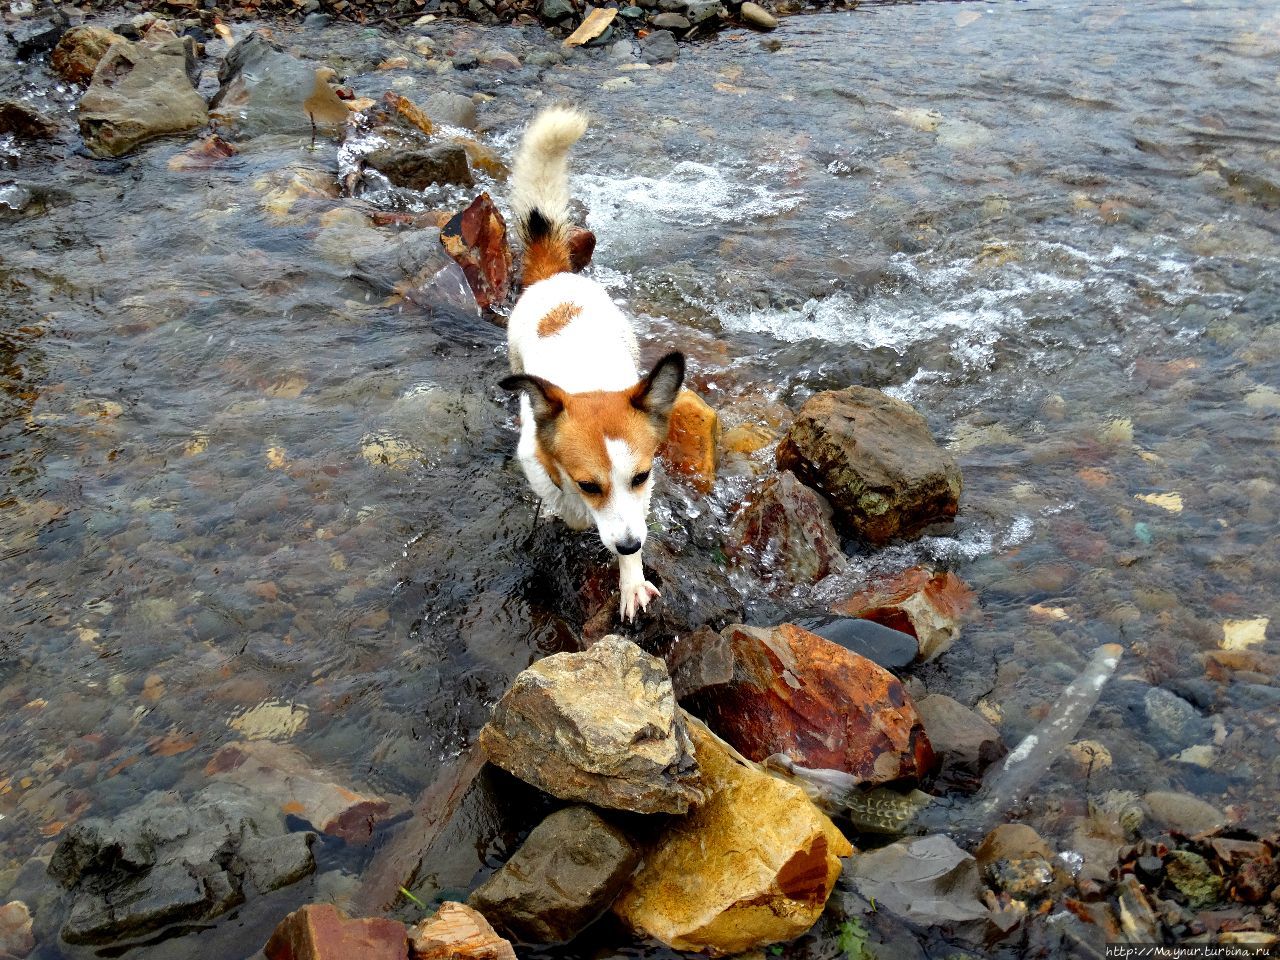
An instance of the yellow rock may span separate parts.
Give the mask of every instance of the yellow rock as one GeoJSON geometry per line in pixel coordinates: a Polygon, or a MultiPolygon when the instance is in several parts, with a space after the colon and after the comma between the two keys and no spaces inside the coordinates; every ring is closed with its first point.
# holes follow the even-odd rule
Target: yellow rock
{"type": "Polygon", "coordinates": [[[1244,650],[1264,642],[1270,618],[1264,618],[1248,620],[1228,620],[1223,623],[1223,639],[1220,645],[1223,650],[1244,650]]]}
{"type": "Polygon", "coordinates": [[[687,478],[698,492],[707,493],[714,486],[718,464],[719,419],[714,409],[693,392],[686,389],[680,392],[672,409],[666,441],[659,450],[659,454],[672,474],[687,478]]]}
{"type": "Polygon", "coordinates": [[[813,805],[798,786],[740,764],[699,722],[688,724],[708,799],[686,816],[675,820],[646,856],[644,864],[612,907],[615,913],[634,930],[678,950],[707,952],[715,956],[739,953],[800,936],[816,922],[841,871],[840,857],[852,855],[852,846],[829,819],[813,805]]]}
{"type": "Polygon", "coordinates": [[[289,739],[306,725],[309,712],[305,706],[289,702],[267,700],[228,721],[228,725],[249,740],[272,740],[289,739]]]}
{"type": "Polygon", "coordinates": [[[1184,505],[1181,495],[1176,492],[1163,494],[1143,494],[1135,495],[1135,499],[1156,506],[1173,513],[1181,513],[1184,505]]]}
{"type": "Polygon", "coordinates": [[[722,446],[725,451],[745,455],[754,453],[766,447],[777,439],[777,433],[764,425],[753,423],[742,423],[725,432],[722,439],[722,446]]]}

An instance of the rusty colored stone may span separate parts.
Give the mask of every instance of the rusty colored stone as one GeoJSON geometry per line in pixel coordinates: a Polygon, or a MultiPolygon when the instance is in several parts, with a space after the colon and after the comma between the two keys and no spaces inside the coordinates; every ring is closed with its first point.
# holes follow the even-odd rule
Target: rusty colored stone
{"type": "Polygon", "coordinates": [[[683,704],[742,754],[759,763],[773,753],[784,753],[800,766],[844,771],[869,784],[922,777],[934,764],[934,753],[915,706],[898,679],[871,661],[799,627],[785,624],[769,629],[734,624],[717,634],[699,631],[680,646],[680,662],[672,664],[673,684],[685,694],[683,704]]]}
{"type": "Polygon", "coordinates": [[[383,960],[408,960],[409,956],[405,926],[399,922],[384,918],[352,919],[332,904],[309,904],[286,916],[273,933],[264,950],[267,960],[383,960]]]}
{"type": "Polygon", "coordinates": [[[914,567],[894,576],[870,584],[833,608],[835,613],[872,620],[916,637],[919,643],[921,659],[930,660],[951,646],[959,636],[962,621],[974,607],[977,595],[952,572],[937,573],[926,567],[914,567]]]}
{"type": "Polygon", "coordinates": [[[121,36],[106,28],[87,24],[70,28],[60,39],[50,56],[50,64],[53,70],[68,82],[86,84],[92,79],[95,68],[110,46],[123,40],[121,36]]]}
{"type": "Polygon", "coordinates": [[[670,416],[667,438],[658,453],[672,474],[685,478],[699,492],[708,494],[714,486],[718,464],[719,421],[716,412],[694,392],[684,389],[678,395],[670,416]]]}
{"type": "Polygon", "coordinates": [[[516,960],[512,945],[496,933],[484,916],[474,909],[461,903],[447,901],[442,903],[434,916],[420,923],[408,932],[413,960],[516,960]]]}
{"type": "Polygon", "coordinates": [[[441,241],[445,249],[462,268],[478,304],[484,310],[507,301],[510,290],[510,278],[512,267],[512,253],[508,243],[505,221],[487,193],[481,193],[467,209],[454,216],[441,230],[441,241]]]}
{"type": "Polygon", "coordinates": [[[170,158],[167,164],[168,169],[175,172],[198,171],[206,170],[238,153],[237,147],[215,134],[211,134],[170,158]]]}
{"type": "Polygon", "coordinates": [[[791,590],[796,584],[812,584],[843,568],[846,562],[839,536],[832,523],[830,505],[816,492],[802,484],[789,472],[783,472],[768,479],[761,488],[750,495],[734,518],[724,551],[732,559],[755,567],[759,575],[782,589],[791,590]]]}

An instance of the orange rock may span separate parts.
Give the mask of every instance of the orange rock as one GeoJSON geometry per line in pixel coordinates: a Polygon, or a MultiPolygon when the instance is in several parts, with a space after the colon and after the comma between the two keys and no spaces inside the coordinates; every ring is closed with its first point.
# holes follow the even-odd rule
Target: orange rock
{"type": "Polygon", "coordinates": [[[718,461],[719,420],[715,411],[694,392],[686,389],[680,392],[672,409],[666,441],[658,452],[671,473],[688,479],[693,487],[701,493],[708,493],[714,486],[718,461]]]}
{"type": "Polygon", "coordinates": [[[512,945],[496,933],[484,916],[472,908],[460,903],[446,901],[440,905],[438,912],[431,918],[420,923],[408,932],[413,960],[516,960],[512,945]]]}
{"type": "Polygon", "coordinates": [[[801,766],[844,771],[870,784],[923,776],[934,764],[934,754],[918,712],[899,680],[885,669],[839,645],[791,624],[770,628],[731,625],[718,634],[706,629],[689,636],[670,654],[672,680],[685,706],[747,758],[760,763],[773,753],[784,753],[801,766]]]}
{"type": "Polygon", "coordinates": [[[928,660],[934,658],[948,648],[959,636],[961,622],[974,606],[976,594],[952,572],[936,573],[927,567],[913,567],[896,576],[874,583],[833,607],[835,613],[872,620],[915,636],[919,642],[921,659],[928,660]]]}
{"type": "Polygon", "coordinates": [[[777,437],[777,433],[760,424],[752,423],[745,423],[736,426],[724,433],[722,440],[722,447],[724,451],[744,455],[749,455],[762,449],[774,441],[777,437]]]}
{"type": "Polygon", "coordinates": [[[393,91],[387,91],[384,95],[384,102],[409,123],[423,133],[431,135],[434,128],[432,122],[422,110],[405,97],[393,91]]]}
{"type": "Polygon", "coordinates": [[[264,950],[267,960],[409,960],[408,941],[403,923],[384,918],[352,919],[332,904],[311,904],[289,914],[274,931],[264,950]]]}

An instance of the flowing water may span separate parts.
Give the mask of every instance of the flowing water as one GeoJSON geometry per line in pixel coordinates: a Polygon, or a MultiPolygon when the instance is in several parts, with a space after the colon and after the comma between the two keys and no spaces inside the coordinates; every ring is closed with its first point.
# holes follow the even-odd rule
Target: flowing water
{"type": "MultiPolygon", "coordinates": [[[[1276,677],[1280,428],[1280,6],[1229,0],[1033,3],[889,5],[790,20],[768,37],[734,30],[681,50],[677,64],[636,70],[612,48],[513,73],[373,70],[412,42],[360,27],[276,28],[300,53],[332,61],[359,92],[377,96],[389,85],[418,100],[446,84],[492,95],[480,113],[490,141],[505,155],[537,106],[562,98],[587,105],[595,124],[575,155],[576,189],[599,241],[593,270],[637,316],[647,357],[677,346],[690,354],[693,384],[732,424],[774,419],[818,390],[869,384],[912,402],[960,459],[966,485],[953,532],[873,554],[855,547],[849,575],[787,596],[721,566],[725,519],[753,481],[751,459],[732,461],[709,499],[666,486],[657,506],[667,603],[690,613],[769,620],[841,597],[866,573],[926,561],[952,568],[978,592],[981,613],[952,652],[918,673],[927,687],[979,705],[1012,744],[1033,728],[1100,641],[1125,646],[1120,672],[1082,733],[1094,745],[1061,759],[1024,815],[1064,850],[1088,800],[1164,787],[1199,795],[1249,830],[1272,829],[1280,777],[1276,677]],[[1228,640],[1261,636],[1235,672],[1206,667],[1203,656],[1228,640]],[[1161,686],[1195,707],[1161,711],[1161,686]]],[[[388,795],[414,796],[470,741],[513,676],[537,657],[570,647],[586,613],[578,578],[612,577],[599,540],[537,526],[525,483],[512,464],[514,406],[494,385],[505,371],[503,330],[432,293],[425,306],[388,297],[359,278],[396,233],[367,219],[377,202],[331,197],[339,162],[331,140],[263,134],[208,171],[174,172],[167,163],[188,141],[158,141],[124,161],[89,160],[69,141],[46,148],[0,142],[0,387],[0,586],[6,599],[0,658],[0,877],[6,881],[75,818],[121,811],[150,789],[198,790],[211,752],[245,735],[287,737],[319,762],[388,795]]],[[[440,24],[425,28],[443,49],[554,50],[539,30],[440,24]]],[[[68,117],[77,96],[38,65],[0,67],[0,89],[68,117]]],[[[249,956],[262,944],[262,927],[223,921],[212,956],[249,956]]],[[[346,856],[298,896],[349,886],[364,861],[346,856]]],[[[460,849],[460,880],[502,853],[460,849]]],[[[134,956],[192,956],[162,944],[134,956]]],[[[457,204],[457,195],[421,199],[423,209],[457,204]]],[[[34,956],[64,955],[49,941],[34,956]]]]}

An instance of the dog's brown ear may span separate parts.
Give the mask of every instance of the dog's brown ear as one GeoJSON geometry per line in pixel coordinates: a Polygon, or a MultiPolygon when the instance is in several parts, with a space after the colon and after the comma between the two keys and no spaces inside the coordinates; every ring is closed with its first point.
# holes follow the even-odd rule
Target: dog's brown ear
{"type": "Polygon", "coordinates": [[[535,420],[539,425],[550,422],[562,412],[564,405],[564,395],[560,388],[541,378],[525,374],[515,374],[502,379],[497,386],[503,389],[513,391],[523,391],[529,397],[535,420]]]}
{"type": "Polygon", "coordinates": [[[680,391],[685,375],[685,358],[681,352],[672,352],[661,358],[646,377],[633,388],[632,405],[656,419],[665,422],[680,391]]]}

